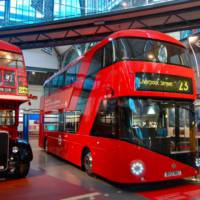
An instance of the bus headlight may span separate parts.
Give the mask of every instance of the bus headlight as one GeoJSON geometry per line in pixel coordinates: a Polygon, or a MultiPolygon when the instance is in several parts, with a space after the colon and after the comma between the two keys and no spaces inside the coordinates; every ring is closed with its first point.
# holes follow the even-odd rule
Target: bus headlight
{"type": "Polygon", "coordinates": [[[196,158],[195,161],[195,163],[196,167],[200,168],[200,158],[196,158]]]}
{"type": "Polygon", "coordinates": [[[144,171],[144,164],[140,161],[135,161],[131,163],[131,173],[138,176],[141,175],[144,171]]]}
{"type": "Polygon", "coordinates": [[[19,152],[19,147],[15,146],[13,146],[12,149],[12,153],[16,154],[17,153],[19,152]]]}

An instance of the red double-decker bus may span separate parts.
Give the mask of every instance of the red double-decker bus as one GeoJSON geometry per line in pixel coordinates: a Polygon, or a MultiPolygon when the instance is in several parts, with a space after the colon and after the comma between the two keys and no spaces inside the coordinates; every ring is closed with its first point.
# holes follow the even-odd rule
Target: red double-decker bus
{"type": "Polygon", "coordinates": [[[179,179],[197,174],[200,161],[197,155],[195,130],[194,107],[193,102],[196,97],[196,91],[194,75],[194,71],[191,66],[187,51],[183,44],[171,37],[159,32],[147,30],[125,30],[114,33],[93,47],[83,56],[68,65],[44,83],[44,95],[41,100],[40,138],[39,145],[49,152],[69,161],[85,170],[89,174],[97,174],[111,181],[122,183],[141,183],[179,179]]]}
{"type": "Polygon", "coordinates": [[[19,107],[21,103],[28,101],[28,88],[27,81],[26,70],[23,59],[22,52],[19,48],[4,41],[0,41],[0,176],[5,176],[22,177],[26,176],[29,170],[30,164],[31,159],[32,161],[32,152],[29,144],[21,139],[19,139],[19,135],[17,130],[19,117],[19,107]]]}

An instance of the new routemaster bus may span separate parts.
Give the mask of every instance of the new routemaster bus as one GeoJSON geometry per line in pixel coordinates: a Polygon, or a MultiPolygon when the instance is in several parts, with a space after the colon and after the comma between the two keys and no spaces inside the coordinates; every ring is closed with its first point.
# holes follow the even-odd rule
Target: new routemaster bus
{"type": "Polygon", "coordinates": [[[39,143],[45,150],[81,167],[90,175],[94,173],[114,182],[125,183],[139,183],[161,181],[184,178],[198,174],[199,159],[197,154],[195,133],[194,108],[193,102],[196,96],[194,73],[189,60],[187,51],[183,44],[171,37],[159,32],[147,30],[125,30],[114,33],[93,47],[84,55],[68,65],[45,82],[44,87],[44,95],[41,100],[40,138],[39,143]]]}
{"type": "Polygon", "coordinates": [[[23,140],[19,139],[19,135],[17,129],[18,125],[19,109],[20,104],[24,102],[28,101],[28,92],[26,70],[23,59],[22,52],[19,48],[3,41],[0,41],[0,176],[8,176],[17,177],[17,178],[26,176],[29,170],[30,162],[32,159],[32,152],[29,144],[23,140]]]}

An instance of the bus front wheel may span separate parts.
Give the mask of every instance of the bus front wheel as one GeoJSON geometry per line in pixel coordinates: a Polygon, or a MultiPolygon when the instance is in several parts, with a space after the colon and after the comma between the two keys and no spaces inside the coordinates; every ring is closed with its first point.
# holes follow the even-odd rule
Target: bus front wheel
{"type": "Polygon", "coordinates": [[[92,160],[93,162],[92,154],[88,149],[84,154],[83,161],[83,165],[84,169],[88,175],[92,176],[93,175],[92,166],[92,160]]]}

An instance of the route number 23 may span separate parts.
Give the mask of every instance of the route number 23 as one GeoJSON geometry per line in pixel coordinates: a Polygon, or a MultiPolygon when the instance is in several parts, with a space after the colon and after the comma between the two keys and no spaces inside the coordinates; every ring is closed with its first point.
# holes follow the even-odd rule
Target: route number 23
{"type": "Polygon", "coordinates": [[[180,82],[179,91],[188,91],[189,90],[189,86],[187,81],[182,81],[180,82]]]}

